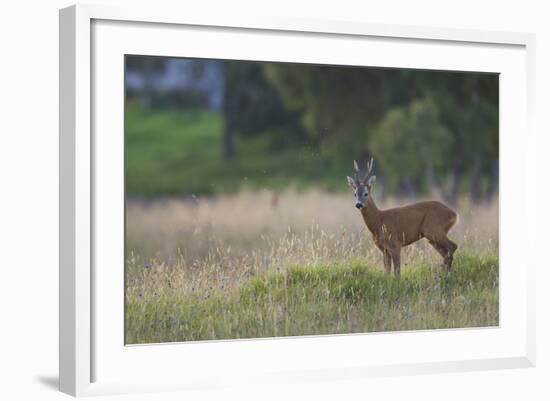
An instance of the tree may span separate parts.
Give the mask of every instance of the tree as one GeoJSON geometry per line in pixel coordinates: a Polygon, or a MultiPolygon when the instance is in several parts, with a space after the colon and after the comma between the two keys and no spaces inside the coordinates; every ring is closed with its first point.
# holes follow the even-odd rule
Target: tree
{"type": "MultiPolygon", "coordinates": [[[[387,113],[396,108],[406,115],[405,111],[412,103],[429,98],[437,107],[439,125],[448,129],[452,151],[440,164],[438,175],[446,175],[448,180],[446,195],[451,202],[456,199],[460,187],[464,182],[464,177],[468,177],[472,196],[476,200],[482,196],[482,180],[489,180],[489,192],[495,191],[495,178],[498,174],[498,120],[498,74],[414,70],[291,64],[268,64],[264,70],[268,81],[277,89],[287,107],[300,113],[303,126],[314,143],[336,154],[341,154],[347,157],[363,157],[373,152],[371,134],[380,128],[381,121],[387,118],[387,113]]],[[[433,176],[435,167],[411,179],[410,187],[418,189],[423,176],[433,176]]],[[[389,147],[385,151],[396,151],[389,147]]]]}
{"type": "Polygon", "coordinates": [[[399,187],[410,196],[414,196],[417,188],[427,181],[432,181],[445,165],[451,149],[452,137],[451,133],[442,123],[439,117],[439,110],[431,97],[413,101],[410,105],[406,106],[393,108],[387,112],[376,128],[372,130],[368,143],[374,157],[379,163],[390,182],[390,186],[399,187]]]}
{"type": "Polygon", "coordinates": [[[403,91],[404,80],[391,80],[397,71],[368,68],[278,63],[280,64],[265,64],[264,71],[267,79],[279,93],[286,107],[300,113],[302,124],[307,133],[312,144],[319,147],[324,146],[337,154],[367,153],[367,137],[361,136],[377,123],[388,106],[398,99],[404,103],[407,99],[396,95],[403,91]]]}
{"type": "Polygon", "coordinates": [[[251,137],[265,134],[271,131],[280,134],[288,134],[286,138],[271,138],[291,145],[302,139],[303,133],[298,123],[299,119],[298,113],[288,109],[284,106],[280,96],[267,81],[263,73],[263,64],[258,62],[226,61],[224,65],[225,86],[224,101],[224,116],[225,124],[223,140],[224,158],[228,160],[236,156],[236,138],[239,134],[244,137],[251,137]]]}
{"type": "Polygon", "coordinates": [[[474,73],[451,73],[446,76],[439,76],[435,78],[431,89],[440,110],[441,120],[453,134],[453,151],[448,162],[448,170],[449,182],[447,196],[450,200],[456,199],[462,179],[466,174],[469,178],[470,191],[474,201],[478,201],[482,197],[481,190],[481,181],[484,176],[491,183],[488,197],[496,190],[494,182],[498,174],[498,75],[494,74],[474,73]]]}

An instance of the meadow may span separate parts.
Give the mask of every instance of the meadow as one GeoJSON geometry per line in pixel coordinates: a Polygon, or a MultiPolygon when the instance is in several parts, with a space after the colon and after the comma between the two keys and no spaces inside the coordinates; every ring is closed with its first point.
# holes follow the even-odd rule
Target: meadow
{"type": "MultiPolygon", "coordinates": [[[[498,200],[474,205],[466,197],[458,201],[459,224],[448,235],[459,245],[451,274],[439,270],[441,259],[424,239],[403,250],[401,279],[385,275],[382,266],[382,258],[353,203],[352,193],[328,192],[324,190],[261,190],[242,187],[234,193],[215,196],[159,197],[153,199],[129,198],[126,205],[126,343],[130,344],[288,336],[494,326],[499,324],[498,200]]],[[[407,203],[407,199],[381,198],[373,195],[379,207],[386,208],[407,203]]]]}

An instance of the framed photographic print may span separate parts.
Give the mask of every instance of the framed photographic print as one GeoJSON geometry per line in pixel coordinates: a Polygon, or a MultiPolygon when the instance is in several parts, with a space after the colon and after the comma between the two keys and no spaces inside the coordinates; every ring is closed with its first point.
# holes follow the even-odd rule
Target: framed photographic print
{"type": "Polygon", "coordinates": [[[534,36],[524,34],[374,25],[368,23],[259,18],[236,19],[135,9],[115,9],[102,6],[73,6],[60,12],[60,213],[60,389],[74,395],[200,388],[256,383],[314,380],[534,366],[534,260],[529,236],[517,234],[534,232],[535,138],[531,129],[534,36]]]}

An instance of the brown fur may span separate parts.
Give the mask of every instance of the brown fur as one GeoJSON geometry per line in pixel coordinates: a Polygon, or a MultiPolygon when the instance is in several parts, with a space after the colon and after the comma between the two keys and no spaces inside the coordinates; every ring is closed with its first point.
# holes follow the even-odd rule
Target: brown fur
{"type": "MultiPolygon", "coordinates": [[[[400,255],[402,247],[409,245],[425,237],[435,249],[443,258],[443,267],[450,271],[453,259],[453,255],[457,248],[456,244],[447,237],[447,233],[456,223],[458,218],[456,212],[440,202],[434,201],[419,202],[405,206],[379,211],[371,195],[369,196],[365,206],[361,210],[362,216],[369,230],[372,234],[375,244],[383,254],[385,271],[390,274],[392,263],[396,277],[400,275],[400,255]]],[[[368,187],[369,194],[372,188],[368,187]]]]}

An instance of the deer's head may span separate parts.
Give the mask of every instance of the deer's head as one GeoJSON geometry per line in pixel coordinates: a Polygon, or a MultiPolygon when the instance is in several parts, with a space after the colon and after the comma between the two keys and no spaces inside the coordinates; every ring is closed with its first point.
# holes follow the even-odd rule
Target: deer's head
{"type": "Polygon", "coordinates": [[[373,161],[372,157],[367,166],[367,171],[361,180],[360,177],[360,171],[358,165],[356,161],[354,161],[354,176],[353,178],[349,176],[347,178],[349,185],[353,188],[355,196],[355,207],[358,209],[362,209],[366,204],[371,191],[373,185],[377,176],[371,175],[373,167],[373,161]]]}

